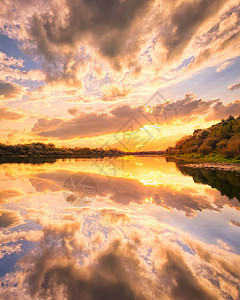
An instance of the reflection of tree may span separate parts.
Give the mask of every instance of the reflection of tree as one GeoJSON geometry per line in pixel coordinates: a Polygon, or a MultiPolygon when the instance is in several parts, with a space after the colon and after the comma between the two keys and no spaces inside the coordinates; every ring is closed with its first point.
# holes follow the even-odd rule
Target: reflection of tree
{"type": "Polygon", "coordinates": [[[218,170],[211,170],[203,168],[193,168],[189,167],[176,163],[177,167],[181,172],[184,175],[192,176],[194,181],[198,183],[206,184],[214,188],[218,189],[221,193],[223,195],[225,195],[232,199],[235,197],[240,201],[240,177],[237,173],[218,170]]]}

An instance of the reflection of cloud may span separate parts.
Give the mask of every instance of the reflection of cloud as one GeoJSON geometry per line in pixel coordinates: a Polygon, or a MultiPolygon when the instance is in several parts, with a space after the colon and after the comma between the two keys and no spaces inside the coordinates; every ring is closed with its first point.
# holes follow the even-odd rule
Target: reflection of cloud
{"type": "MultiPolygon", "coordinates": [[[[147,186],[137,180],[112,177],[110,181],[108,177],[92,174],[90,175],[96,184],[96,199],[107,198],[116,203],[124,205],[129,205],[130,203],[143,204],[147,198],[151,198],[155,204],[171,210],[176,209],[183,211],[186,215],[190,216],[194,215],[198,212],[207,209],[218,211],[226,204],[237,209],[240,209],[240,202],[236,199],[230,200],[225,196],[221,196],[219,192],[215,190],[209,190],[208,195],[190,187],[180,187],[173,185],[147,186]]],[[[58,171],[51,173],[40,173],[30,180],[39,192],[39,185],[43,191],[44,190],[56,191],[58,187],[61,192],[64,181],[71,175],[74,175],[74,180],[77,182],[85,176],[85,173],[74,173],[66,171],[58,171]]],[[[77,185],[74,188],[74,192],[77,198],[82,194],[82,187],[77,185]]],[[[68,200],[71,204],[71,199],[68,200]]]]}
{"type": "MultiPolygon", "coordinates": [[[[105,218],[105,224],[109,230],[102,229],[105,234],[100,231],[98,215],[96,210],[94,220],[85,235],[78,215],[72,214],[72,218],[62,215],[63,219],[46,221],[40,241],[40,248],[26,255],[20,264],[21,269],[14,275],[15,281],[9,278],[8,282],[9,298],[15,292],[15,297],[24,293],[25,297],[45,299],[49,296],[53,299],[58,298],[77,299],[81,300],[90,299],[167,299],[202,299],[237,299],[239,295],[237,288],[237,281],[240,277],[238,264],[240,259],[235,254],[212,245],[207,245],[190,237],[182,237],[180,232],[170,230],[166,236],[161,234],[163,228],[150,221],[146,222],[138,218],[136,224],[128,223],[126,227],[122,222],[118,228],[112,225],[111,213],[115,219],[117,210],[100,210],[109,216],[109,223],[105,218]],[[189,254],[175,241],[178,240],[191,249],[193,254],[189,254]],[[20,280],[26,284],[17,284],[18,289],[10,288],[10,284],[16,287],[16,280],[20,280]],[[89,237],[89,230],[93,234],[89,237]]],[[[93,211],[85,210],[85,216],[93,216],[93,211]]],[[[0,288],[1,296],[6,290],[3,284],[0,288]]],[[[100,219],[104,215],[100,214],[100,219]]]]}
{"type": "Polygon", "coordinates": [[[18,225],[22,219],[18,211],[4,209],[0,209],[0,228],[12,227],[18,225]]]}
{"type": "Polygon", "coordinates": [[[41,231],[33,230],[27,231],[23,231],[19,230],[21,231],[16,231],[9,233],[9,231],[6,235],[5,233],[1,232],[0,243],[0,259],[4,257],[5,255],[9,255],[17,252],[21,252],[22,248],[21,249],[21,245],[19,242],[24,240],[27,241],[35,242],[39,241],[42,237],[43,235],[41,231]]]}
{"type": "Polygon", "coordinates": [[[111,225],[121,222],[119,223],[127,224],[125,223],[130,223],[131,221],[127,214],[124,213],[116,210],[108,209],[102,209],[101,212],[103,218],[102,221],[105,226],[111,225]]]}
{"type": "Polygon", "coordinates": [[[60,257],[51,249],[45,251],[42,256],[36,258],[35,269],[29,272],[28,280],[29,284],[29,288],[32,296],[40,294],[46,297],[50,293],[53,298],[61,293],[70,299],[146,299],[142,291],[139,290],[139,286],[135,280],[142,280],[137,272],[139,269],[139,262],[134,252],[127,244],[125,250],[118,240],[113,244],[107,250],[96,257],[94,263],[88,265],[83,267],[79,267],[75,260],[60,257]],[[64,290],[58,290],[61,285],[64,290]],[[41,270],[38,268],[41,264],[41,270]]]}
{"type": "Polygon", "coordinates": [[[20,191],[16,190],[0,190],[0,203],[4,203],[6,199],[7,199],[19,196],[22,194],[20,191]]]}

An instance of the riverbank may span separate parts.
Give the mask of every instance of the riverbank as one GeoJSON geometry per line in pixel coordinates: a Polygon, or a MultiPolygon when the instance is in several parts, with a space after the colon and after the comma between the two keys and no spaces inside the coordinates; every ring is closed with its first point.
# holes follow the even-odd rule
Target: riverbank
{"type": "Polygon", "coordinates": [[[179,164],[190,168],[201,169],[219,170],[231,172],[235,172],[240,173],[240,160],[238,159],[228,158],[224,158],[224,157],[220,155],[210,156],[212,155],[204,156],[200,156],[189,154],[185,154],[183,155],[179,155],[165,156],[167,161],[173,161],[178,163],[179,164]]]}
{"type": "Polygon", "coordinates": [[[240,164],[240,158],[227,158],[219,154],[215,154],[203,155],[196,153],[189,153],[191,154],[173,155],[165,155],[165,157],[180,159],[188,162],[195,163],[225,163],[236,164],[240,164]]]}

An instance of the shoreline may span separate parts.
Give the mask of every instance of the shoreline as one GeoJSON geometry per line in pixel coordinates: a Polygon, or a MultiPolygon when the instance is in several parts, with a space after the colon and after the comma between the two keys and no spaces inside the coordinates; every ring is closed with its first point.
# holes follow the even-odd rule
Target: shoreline
{"type": "Polygon", "coordinates": [[[240,164],[228,163],[201,163],[197,164],[185,164],[184,166],[186,167],[198,169],[204,169],[217,170],[231,172],[235,172],[240,173],[240,164]]]}
{"type": "Polygon", "coordinates": [[[174,159],[181,160],[186,162],[198,164],[207,163],[216,163],[220,164],[223,163],[240,165],[240,158],[226,158],[220,155],[216,155],[212,156],[213,155],[201,156],[192,156],[191,154],[189,155],[183,154],[185,155],[169,155],[165,154],[164,156],[168,159],[174,159]]]}
{"type": "Polygon", "coordinates": [[[217,161],[212,160],[212,161],[202,158],[203,159],[192,158],[188,158],[181,156],[165,156],[167,161],[171,162],[171,161],[179,164],[185,167],[197,169],[202,169],[217,170],[229,172],[233,172],[240,173],[240,163],[238,162],[232,162],[231,160],[227,161],[217,161]]]}

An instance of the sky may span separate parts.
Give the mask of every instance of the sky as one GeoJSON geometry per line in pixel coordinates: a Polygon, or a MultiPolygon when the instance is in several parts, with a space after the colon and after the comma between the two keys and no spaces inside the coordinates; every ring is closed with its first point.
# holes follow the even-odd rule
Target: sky
{"type": "Polygon", "coordinates": [[[182,136],[190,134],[197,128],[206,128],[231,115],[240,116],[240,1],[232,0],[164,0],[24,0],[1,0],[0,8],[0,142],[10,144],[37,142],[54,143],[59,146],[102,147],[115,147],[125,150],[161,150],[173,145],[182,136]]]}

